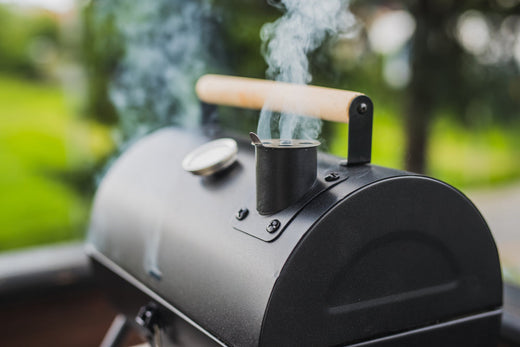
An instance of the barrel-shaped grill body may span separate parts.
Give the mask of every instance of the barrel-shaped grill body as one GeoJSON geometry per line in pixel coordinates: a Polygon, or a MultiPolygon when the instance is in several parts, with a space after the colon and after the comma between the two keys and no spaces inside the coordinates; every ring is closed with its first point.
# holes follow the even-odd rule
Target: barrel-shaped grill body
{"type": "Polygon", "coordinates": [[[445,183],[430,178],[373,165],[341,166],[341,158],[319,153],[318,176],[314,187],[297,203],[273,215],[261,215],[256,211],[254,147],[247,141],[240,141],[237,164],[211,177],[198,177],[182,170],[181,163],[187,153],[211,139],[200,133],[170,128],[156,132],[136,143],[117,160],[101,183],[93,207],[88,249],[100,277],[120,310],[133,320],[141,307],[151,303],[156,307],[164,345],[315,346],[493,345],[497,336],[502,298],[502,286],[499,261],[493,238],[480,213],[465,196],[445,183]],[[267,227],[275,218],[281,223],[277,230],[269,232],[267,227]],[[250,211],[241,221],[235,217],[240,209],[250,211]]]}

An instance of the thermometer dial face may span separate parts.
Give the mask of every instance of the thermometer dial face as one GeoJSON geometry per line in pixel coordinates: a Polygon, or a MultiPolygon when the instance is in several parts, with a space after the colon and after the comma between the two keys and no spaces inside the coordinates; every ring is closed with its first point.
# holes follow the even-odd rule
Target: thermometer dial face
{"type": "Polygon", "coordinates": [[[236,161],[238,149],[236,141],[230,138],[221,138],[204,144],[195,149],[186,156],[183,161],[182,164],[183,169],[196,175],[207,176],[216,173],[225,169],[231,165],[236,161]]]}

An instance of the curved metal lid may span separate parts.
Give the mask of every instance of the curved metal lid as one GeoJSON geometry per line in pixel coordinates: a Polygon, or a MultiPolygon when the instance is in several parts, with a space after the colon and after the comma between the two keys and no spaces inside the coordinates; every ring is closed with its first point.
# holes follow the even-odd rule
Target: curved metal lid
{"type": "Polygon", "coordinates": [[[213,140],[198,147],[186,155],[182,163],[182,166],[184,170],[196,175],[208,176],[225,169],[234,163],[236,160],[238,149],[236,141],[230,138],[223,138],[221,139],[213,140]]]}

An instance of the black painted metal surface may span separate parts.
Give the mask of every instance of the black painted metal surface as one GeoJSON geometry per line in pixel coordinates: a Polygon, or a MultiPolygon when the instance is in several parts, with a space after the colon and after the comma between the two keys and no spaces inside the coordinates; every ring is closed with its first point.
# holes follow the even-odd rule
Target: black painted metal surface
{"type": "MultiPolygon", "coordinates": [[[[262,345],[307,346],[322,345],[333,346],[428,325],[499,308],[501,304],[502,289],[498,258],[491,235],[478,211],[467,199],[454,189],[430,178],[403,176],[377,181],[353,193],[310,225],[298,218],[284,233],[292,233],[291,229],[310,229],[286,263],[282,274],[276,283],[265,318],[262,345]],[[331,327],[348,327],[348,329],[331,329],[331,327]]],[[[497,329],[493,329],[496,340],[497,329]]]]}
{"type": "Polygon", "coordinates": [[[450,322],[450,329],[464,316],[466,328],[454,331],[472,331],[471,327],[487,330],[490,342],[497,336],[496,320],[473,320],[479,324],[471,325],[471,317],[497,311],[501,307],[502,287],[497,251],[487,225],[471,202],[458,191],[439,181],[401,171],[370,165],[341,166],[341,158],[319,154],[317,171],[322,183],[330,185],[303,199],[286,219],[270,216],[266,220],[255,217],[255,168],[253,148],[247,139],[239,143],[238,164],[215,176],[201,178],[182,171],[180,164],[185,154],[210,139],[202,135],[172,128],[159,131],[138,142],[117,161],[101,184],[94,204],[89,243],[90,254],[102,270],[106,284],[121,281],[128,284],[123,291],[115,284],[115,299],[128,315],[136,315],[140,306],[153,302],[159,305],[166,318],[165,333],[173,341],[179,320],[191,327],[188,336],[203,336],[212,343],[236,346],[284,346],[349,345],[415,331],[414,341],[442,342],[442,334],[432,334],[438,324],[450,322]],[[279,219],[281,226],[272,233],[267,229],[273,219],[279,219]],[[236,220],[237,211],[246,208],[249,214],[241,220],[236,220]],[[329,181],[325,178],[335,172],[341,179],[329,181]],[[236,225],[249,222],[250,226],[242,229],[236,225]],[[122,300],[133,295],[141,299],[122,300]]]}
{"type": "Polygon", "coordinates": [[[349,114],[349,125],[348,148],[348,158],[347,165],[353,165],[365,164],[371,162],[372,131],[373,123],[373,102],[366,96],[362,95],[355,98],[350,105],[349,114]]]}
{"type": "Polygon", "coordinates": [[[316,141],[298,141],[298,144],[289,144],[294,141],[277,141],[282,144],[272,145],[273,140],[267,140],[260,144],[255,144],[256,170],[256,209],[262,215],[270,215],[279,212],[295,203],[303,197],[312,187],[316,181],[317,169],[317,147],[320,143],[316,141]],[[283,145],[284,142],[288,144],[283,145]]]}

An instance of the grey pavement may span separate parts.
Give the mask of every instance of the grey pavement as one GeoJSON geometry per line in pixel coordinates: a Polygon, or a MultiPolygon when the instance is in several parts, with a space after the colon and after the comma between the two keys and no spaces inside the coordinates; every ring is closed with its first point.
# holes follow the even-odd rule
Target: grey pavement
{"type": "Polygon", "coordinates": [[[510,267],[520,270],[520,182],[497,188],[465,191],[465,194],[472,200],[482,213],[488,224],[492,232],[498,247],[503,266],[510,267]]]}

